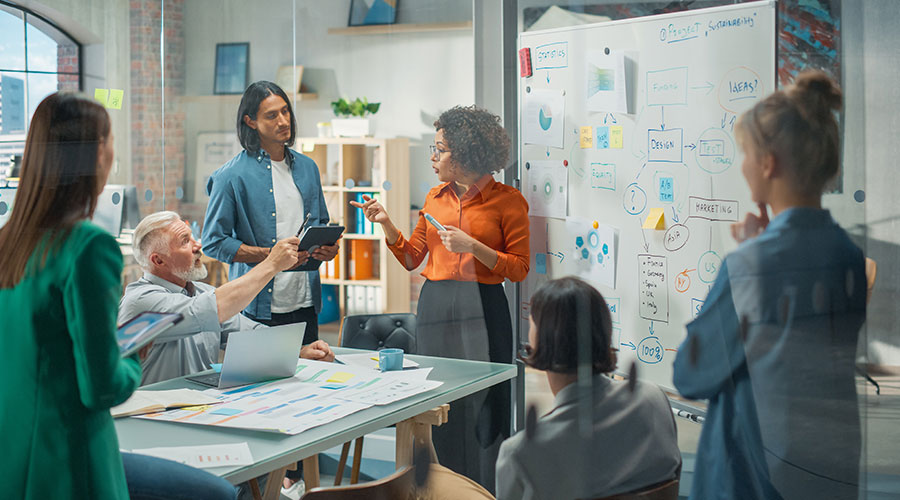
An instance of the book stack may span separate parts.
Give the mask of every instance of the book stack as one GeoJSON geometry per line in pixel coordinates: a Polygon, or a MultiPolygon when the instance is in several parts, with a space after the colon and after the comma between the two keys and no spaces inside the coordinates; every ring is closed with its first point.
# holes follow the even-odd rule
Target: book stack
{"type": "MultiPolygon", "coordinates": [[[[367,220],[364,215],[362,209],[356,208],[355,227],[352,228],[354,233],[359,234],[384,235],[380,225],[367,220]]],[[[383,198],[380,193],[363,193],[355,193],[353,200],[361,204],[365,204],[365,200],[362,196],[366,195],[379,201],[383,198]]]]}

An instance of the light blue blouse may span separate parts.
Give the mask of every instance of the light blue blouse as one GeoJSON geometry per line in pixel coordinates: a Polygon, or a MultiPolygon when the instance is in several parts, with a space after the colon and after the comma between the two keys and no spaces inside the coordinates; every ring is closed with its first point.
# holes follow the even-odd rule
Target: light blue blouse
{"type": "MultiPolygon", "coordinates": [[[[247,273],[255,264],[234,261],[234,257],[241,244],[260,247],[272,247],[276,241],[276,210],[296,210],[301,207],[275,207],[271,169],[271,157],[261,149],[253,155],[244,150],[213,173],[208,180],[207,189],[210,199],[207,207],[202,235],[202,249],[205,254],[229,265],[229,278],[235,279],[247,273]]],[[[286,160],[291,166],[293,179],[302,196],[304,214],[311,214],[309,225],[325,225],[330,221],[322,189],[318,167],[313,160],[286,147],[286,160]]],[[[259,319],[271,319],[272,279],[244,310],[246,314],[259,319]]],[[[315,311],[319,312],[321,308],[321,291],[319,271],[292,271],[308,273],[315,311]]]]}
{"type": "Polygon", "coordinates": [[[770,498],[857,498],[860,449],[860,429],[855,382],[855,356],[858,334],[865,318],[866,286],[863,254],[825,210],[794,207],[777,215],[759,237],[749,240],[727,257],[698,317],[687,326],[688,334],[675,359],[674,384],[683,396],[710,401],[699,444],[691,499],[770,498]]]}

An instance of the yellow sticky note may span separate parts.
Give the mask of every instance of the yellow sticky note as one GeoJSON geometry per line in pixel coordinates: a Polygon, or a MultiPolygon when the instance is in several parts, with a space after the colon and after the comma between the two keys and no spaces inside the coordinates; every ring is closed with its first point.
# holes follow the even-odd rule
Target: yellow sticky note
{"type": "Polygon", "coordinates": [[[120,89],[110,89],[109,94],[108,108],[113,109],[121,109],[123,103],[124,91],[120,89]]]}
{"type": "Polygon", "coordinates": [[[589,126],[581,126],[580,129],[580,148],[585,149],[589,148],[593,148],[593,127],[589,126]]]}
{"type": "Polygon", "coordinates": [[[619,149],[623,149],[623,130],[622,126],[610,126],[610,148],[619,149]]]}
{"type": "Polygon", "coordinates": [[[663,208],[651,208],[648,215],[645,220],[642,227],[644,229],[649,229],[660,230],[665,229],[664,210],[663,208]]]}
{"type": "Polygon", "coordinates": [[[333,383],[345,383],[356,375],[350,373],[344,372],[335,372],[326,382],[333,383]]]}
{"type": "Polygon", "coordinates": [[[106,107],[108,103],[109,91],[108,89],[102,89],[98,88],[95,89],[94,98],[99,102],[105,107],[106,107]]]}

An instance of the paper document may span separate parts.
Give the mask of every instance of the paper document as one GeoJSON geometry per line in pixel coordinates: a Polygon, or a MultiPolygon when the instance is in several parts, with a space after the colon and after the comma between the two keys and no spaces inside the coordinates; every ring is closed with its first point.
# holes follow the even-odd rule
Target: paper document
{"type": "Polygon", "coordinates": [[[173,447],[161,447],[131,450],[135,453],[174,461],[198,468],[209,468],[229,466],[253,465],[253,458],[247,442],[227,444],[173,447]]]}
{"type": "MultiPolygon", "coordinates": [[[[336,356],[336,360],[341,362],[347,365],[363,367],[378,371],[379,371],[378,351],[372,351],[355,354],[349,354],[336,356]]],[[[404,355],[403,364],[403,368],[415,368],[419,366],[419,364],[405,356],[404,355]]]]}
{"type": "Polygon", "coordinates": [[[200,391],[189,389],[160,390],[159,391],[143,390],[135,391],[128,400],[110,410],[113,417],[119,417],[164,411],[169,408],[213,404],[217,404],[218,400],[200,391]]]}

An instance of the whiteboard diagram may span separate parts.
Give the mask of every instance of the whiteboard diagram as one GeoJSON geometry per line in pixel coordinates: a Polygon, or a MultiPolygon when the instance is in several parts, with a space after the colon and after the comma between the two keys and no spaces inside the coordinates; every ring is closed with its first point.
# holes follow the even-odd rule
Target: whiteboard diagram
{"type": "Polygon", "coordinates": [[[737,117],[775,89],[775,3],[764,1],[670,14],[519,34],[519,47],[532,49],[534,75],[519,80],[521,142],[519,149],[523,192],[546,184],[546,169],[525,167],[566,164],[566,210],[548,209],[547,198],[531,204],[532,272],[524,282],[520,315],[527,319],[529,298],[548,279],[572,275],[586,279],[606,297],[613,319],[613,345],[619,349],[619,370],[625,372],[634,361],[640,377],[672,390],[672,363],[685,336],[685,325],[699,313],[726,254],[735,247],[728,227],[753,207],[740,166],[743,158],[733,132],[737,117]],[[561,141],[534,140],[534,123],[541,125],[539,102],[547,106],[548,96],[565,101],[552,103],[553,121],[560,124],[561,141]]]}

